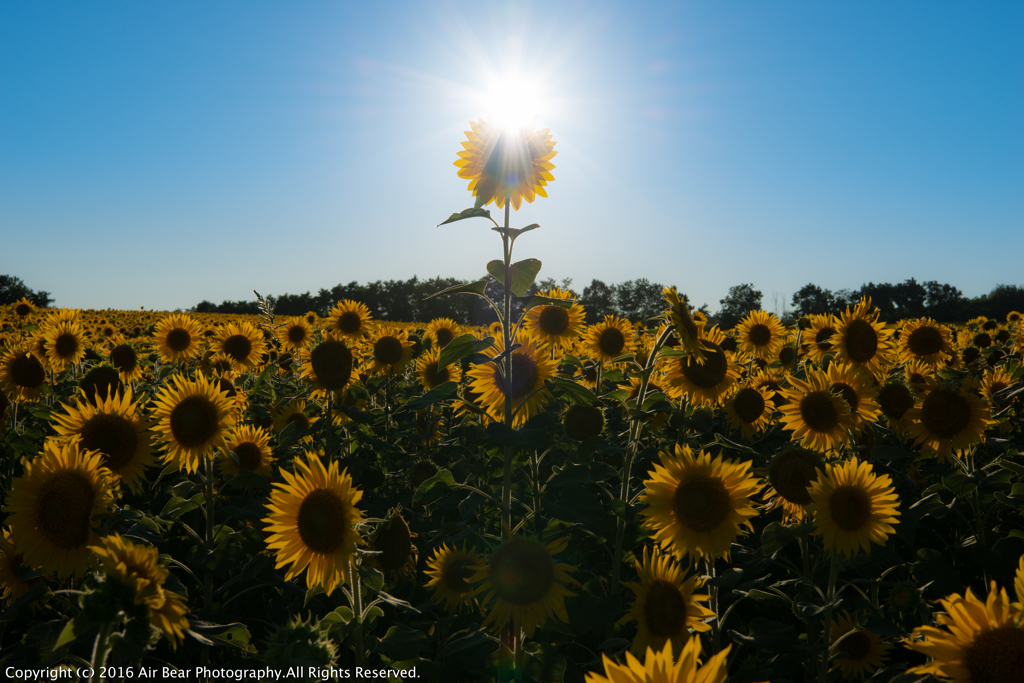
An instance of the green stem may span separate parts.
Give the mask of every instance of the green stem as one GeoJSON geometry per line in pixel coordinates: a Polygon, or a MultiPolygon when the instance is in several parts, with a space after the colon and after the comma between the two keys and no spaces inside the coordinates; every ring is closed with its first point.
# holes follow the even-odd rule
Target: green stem
{"type": "MultiPolygon", "coordinates": [[[[206,549],[208,553],[212,553],[214,549],[214,525],[215,505],[214,478],[212,458],[207,455],[205,459],[206,481],[206,549]]],[[[213,581],[212,570],[207,570],[204,591],[204,606],[208,610],[212,603],[212,585],[213,581]]]]}
{"type": "Polygon", "coordinates": [[[356,659],[357,665],[361,666],[365,661],[365,655],[363,643],[363,603],[361,591],[361,580],[354,564],[350,561],[349,565],[350,573],[352,577],[352,592],[354,604],[354,612],[358,618],[355,634],[356,642],[356,659]]]}
{"type": "Polygon", "coordinates": [[[113,622],[105,622],[101,627],[95,642],[90,664],[90,668],[93,672],[91,680],[103,682],[100,676],[100,671],[104,666],[111,647],[110,642],[110,637],[114,626],[113,622]]]}
{"type": "MultiPolygon", "coordinates": [[[[512,246],[507,231],[510,226],[510,203],[506,201],[504,227],[506,231],[502,233],[504,260],[503,314],[502,330],[505,355],[504,360],[504,415],[506,427],[513,428],[513,412],[511,391],[512,383],[512,359],[509,350],[512,344],[511,331],[511,260],[512,246]]],[[[507,443],[504,447],[504,464],[502,498],[502,519],[503,533],[507,539],[511,539],[511,492],[512,484],[513,448],[507,443]]]]}
{"type": "MultiPolygon", "coordinates": [[[[719,593],[717,585],[713,584],[709,586],[711,610],[715,613],[715,620],[712,629],[712,637],[714,652],[717,653],[721,648],[720,644],[722,619],[719,613],[719,593]]],[[[710,559],[705,558],[709,575],[712,580],[715,578],[715,561],[713,557],[710,559]]]]}
{"type": "Polygon", "coordinates": [[[325,461],[330,464],[332,453],[333,414],[333,391],[328,389],[327,396],[327,408],[325,450],[325,461]]]}
{"type": "Polygon", "coordinates": [[[826,597],[827,603],[824,618],[824,635],[823,639],[824,647],[824,651],[822,655],[819,677],[819,683],[826,683],[828,673],[831,648],[831,627],[835,598],[835,590],[837,579],[838,569],[837,554],[833,551],[830,557],[829,578],[826,597]]]}

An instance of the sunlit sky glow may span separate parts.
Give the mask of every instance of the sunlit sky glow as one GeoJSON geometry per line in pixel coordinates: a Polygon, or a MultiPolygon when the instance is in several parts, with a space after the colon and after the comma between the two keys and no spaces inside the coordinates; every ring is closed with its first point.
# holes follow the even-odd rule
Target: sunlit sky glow
{"type": "Polygon", "coordinates": [[[595,277],[611,283],[638,278],[674,285],[714,311],[730,286],[750,282],[764,293],[766,309],[810,281],[833,290],[908,279],[947,281],[972,296],[1024,280],[1024,3],[878,2],[677,3],[525,2],[281,3],[177,2],[0,3],[0,271],[53,294],[59,306],[185,309],[203,300],[252,299],[252,292],[299,293],[346,282],[444,276],[476,279],[502,248],[483,220],[433,227],[473,201],[453,163],[471,118],[509,116],[552,129],[558,153],[548,195],[514,213],[512,226],[543,225],[517,242],[517,257],[543,260],[542,276],[571,277],[578,292],[595,277]]]}

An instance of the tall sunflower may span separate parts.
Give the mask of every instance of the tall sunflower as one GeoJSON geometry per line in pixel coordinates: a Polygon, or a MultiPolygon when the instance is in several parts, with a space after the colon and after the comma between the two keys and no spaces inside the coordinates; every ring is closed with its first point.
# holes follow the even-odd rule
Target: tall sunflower
{"type": "Polygon", "coordinates": [[[547,197],[544,187],[555,178],[550,172],[556,167],[550,161],[557,154],[549,129],[537,130],[532,127],[500,127],[488,121],[478,119],[470,122],[471,130],[465,132],[468,141],[462,143],[463,150],[458,153],[459,159],[453,163],[459,168],[457,176],[471,181],[468,188],[477,199],[477,206],[485,206],[493,202],[501,209],[507,201],[518,211],[523,199],[532,204],[536,196],[547,197]]]}
{"type": "Polygon", "coordinates": [[[56,573],[62,579],[74,574],[83,575],[87,570],[90,544],[96,537],[97,517],[110,511],[114,496],[110,478],[101,467],[101,454],[81,449],[77,441],[59,441],[51,438],[45,442],[41,454],[26,464],[24,475],[13,481],[4,511],[8,513],[13,535],[18,538],[18,548],[28,565],[41,569],[44,574],[56,573]]]}
{"type": "Polygon", "coordinates": [[[427,561],[429,569],[424,572],[430,579],[426,585],[431,591],[431,601],[442,606],[448,611],[456,614],[465,609],[472,610],[477,604],[471,579],[486,568],[485,558],[477,552],[468,550],[464,543],[461,548],[449,547],[443,543],[427,561]]]}
{"type": "MultiPolygon", "coordinates": [[[[521,345],[511,353],[512,376],[510,384],[503,376],[504,362],[500,366],[494,361],[474,365],[469,371],[470,388],[480,396],[479,403],[494,420],[504,421],[504,406],[506,393],[511,394],[513,411],[519,411],[515,416],[514,425],[518,426],[542,409],[551,396],[543,387],[546,380],[555,375],[556,365],[549,355],[540,349],[538,341],[527,333],[521,331],[516,341],[521,345]]],[[[494,346],[486,352],[492,359],[501,354],[505,348],[500,337],[494,346]]]]}
{"type": "Polygon", "coordinates": [[[449,318],[436,318],[430,322],[425,330],[425,335],[433,340],[434,347],[438,349],[442,349],[454,339],[462,334],[462,326],[449,318]]]}
{"type": "Polygon", "coordinates": [[[197,471],[200,460],[222,445],[227,434],[235,424],[234,403],[217,385],[200,374],[195,380],[189,380],[178,374],[171,376],[171,385],[161,388],[155,398],[152,416],[156,424],[154,428],[160,441],[165,443],[167,450],[164,459],[167,464],[173,464],[192,473],[197,471]]]}
{"type": "Polygon", "coordinates": [[[372,316],[368,307],[364,304],[350,300],[344,300],[335,305],[329,313],[327,323],[330,334],[343,339],[357,340],[370,330],[372,316]]]}
{"type": "Polygon", "coordinates": [[[369,540],[370,549],[380,554],[370,557],[366,564],[380,569],[387,576],[412,578],[415,574],[418,555],[417,549],[412,539],[418,535],[411,532],[407,523],[401,515],[401,511],[392,509],[384,521],[380,523],[369,540]]]}
{"type": "Polygon", "coordinates": [[[831,391],[831,381],[826,373],[808,370],[806,381],[792,376],[788,378],[794,388],[781,392],[786,401],[780,408],[783,427],[792,431],[794,440],[799,439],[804,447],[819,451],[825,451],[849,443],[850,433],[853,423],[849,404],[831,391]]]}
{"type": "Polygon", "coordinates": [[[174,313],[165,317],[158,322],[152,340],[152,344],[160,357],[164,362],[177,362],[190,360],[201,353],[203,344],[202,329],[199,323],[189,316],[181,313],[174,313]]]}
{"type": "Polygon", "coordinates": [[[247,425],[240,425],[230,432],[225,441],[225,445],[220,450],[220,471],[224,474],[236,475],[243,469],[266,476],[271,476],[271,465],[275,460],[270,444],[270,436],[264,428],[247,425]]]}
{"type": "Polygon", "coordinates": [[[847,309],[837,320],[837,331],[831,341],[837,345],[836,351],[839,358],[860,366],[875,375],[879,375],[889,362],[893,344],[890,339],[892,332],[885,324],[879,321],[880,310],[871,307],[871,298],[862,298],[856,306],[847,309]]]}
{"type": "Polygon", "coordinates": [[[638,622],[638,631],[631,648],[634,654],[641,654],[649,647],[660,650],[670,641],[674,650],[682,650],[692,631],[700,632],[711,631],[711,626],[704,622],[717,615],[698,603],[710,600],[709,595],[697,595],[694,591],[703,586],[704,581],[695,575],[686,576],[686,572],[670,555],[664,555],[657,549],[644,548],[642,560],[636,563],[640,582],[623,582],[635,595],[635,599],[629,610],[619,623],[638,622]]]}
{"type": "Polygon", "coordinates": [[[843,554],[853,558],[861,547],[869,554],[871,542],[884,545],[889,535],[894,533],[893,525],[897,523],[899,501],[888,475],[875,476],[870,463],[862,462],[855,456],[848,461],[830,465],[810,485],[811,502],[806,509],[814,513],[815,533],[823,535],[824,548],[828,551],[843,554]]]}
{"type": "Polygon", "coordinates": [[[949,329],[929,318],[922,318],[904,323],[898,343],[898,348],[901,360],[906,361],[916,360],[934,365],[943,363],[945,357],[952,348],[952,343],[949,329]]]}
{"type": "Polygon", "coordinates": [[[636,332],[629,320],[612,315],[606,315],[603,321],[587,328],[584,334],[584,343],[588,355],[596,361],[609,362],[620,356],[632,352],[635,346],[636,332]]]}
{"type": "Polygon", "coordinates": [[[833,670],[839,670],[845,679],[860,679],[869,676],[885,664],[891,645],[885,643],[879,635],[859,628],[856,616],[845,612],[832,621],[830,636],[832,654],[845,656],[834,660],[830,667],[833,670]]]}
{"type": "Polygon", "coordinates": [[[46,370],[42,361],[33,353],[30,345],[23,344],[7,348],[0,360],[0,388],[15,401],[23,400],[30,401],[38,398],[46,381],[46,370]]]}
{"type": "Polygon", "coordinates": [[[749,520],[757,514],[751,499],[762,487],[750,473],[750,462],[724,460],[701,451],[694,455],[690,447],[676,445],[674,456],[662,452],[661,460],[649,474],[641,500],[647,507],[643,512],[647,525],[655,530],[655,539],[664,550],[674,552],[679,556],[690,555],[695,562],[697,558],[729,557],[732,542],[747,528],[752,528],[749,520]]]}
{"type": "Polygon", "coordinates": [[[286,579],[291,580],[306,570],[306,586],[310,589],[320,585],[329,596],[340,583],[350,581],[350,564],[360,539],[355,527],[362,519],[362,513],[356,506],[363,494],[355,488],[347,470],[339,472],[338,461],[332,461],[326,468],[317,455],[307,453],[304,460],[295,460],[295,474],[280,470],[285,483],[275,483],[268,506],[270,513],[264,521],[270,534],[267,540],[267,547],[276,552],[276,568],[288,567],[286,579]]]}
{"type": "Polygon", "coordinates": [[[353,351],[346,342],[341,339],[328,339],[318,344],[310,353],[308,359],[301,365],[301,376],[312,384],[314,395],[331,391],[339,391],[348,386],[352,378],[356,360],[353,351]]]}
{"type": "Polygon", "coordinates": [[[670,397],[678,399],[685,395],[695,405],[703,405],[713,407],[721,405],[732,390],[739,376],[740,369],[732,359],[731,354],[723,349],[721,345],[725,340],[725,336],[716,326],[706,332],[706,336],[701,342],[704,362],[695,354],[667,359],[666,384],[665,390],[670,397]]]}
{"type": "Polygon", "coordinates": [[[905,417],[911,422],[907,434],[926,450],[935,454],[944,461],[953,453],[959,454],[971,446],[984,440],[984,432],[992,422],[990,409],[981,398],[963,389],[940,387],[928,393],[920,404],[908,410],[905,417]]]}
{"type": "Polygon", "coordinates": [[[406,331],[396,326],[390,325],[380,325],[371,333],[368,343],[368,361],[373,363],[369,371],[375,374],[393,373],[401,370],[412,358],[413,350],[406,331]]]}
{"type": "Polygon", "coordinates": [[[221,327],[211,343],[211,348],[217,353],[226,356],[232,362],[232,369],[238,372],[244,372],[252,369],[261,363],[261,358],[266,350],[263,333],[252,324],[247,321],[236,323],[229,323],[221,327]]]}
{"type": "Polygon", "coordinates": [[[751,440],[755,433],[761,433],[771,422],[771,417],[774,410],[774,405],[770,399],[775,393],[766,389],[747,385],[740,388],[725,402],[725,412],[729,417],[731,426],[735,429],[739,430],[745,439],[751,440]]]}
{"type": "Polygon", "coordinates": [[[566,347],[581,334],[584,325],[585,315],[583,307],[575,301],[572,293],[556,287],[542,292],[542,296],[574,302],[568,309],[555,305],[542,305],[531,308],[524,316],[523,327],[534,335],[546,346],[556,349],[566,347]]]}
{"type": "Polygon", "coordinates": [[[702,666],[700,661],[701,645],[699,636],[692,636],[685,645],[678,659],[674,659],[672,643],[667,641],[664,648],[659,652],[647,647],[644,660],[640,661],[630,653],[626,653],[626,664],[618,664],[603,654],[602,658],[605,675],[589,672],[584,683],[725,683],[727,676],[727,658],[732,646],[728,645],[711,657],[702,666]]]}
{"type": "Polygon", "coordinates": [[[773,315],[763,310],[750,311],[737,325],[737,333],[740,352],[754,358],[767,359],[773,359],[783,345],[785,336],[785,329],[781,322],[773,315]]]}

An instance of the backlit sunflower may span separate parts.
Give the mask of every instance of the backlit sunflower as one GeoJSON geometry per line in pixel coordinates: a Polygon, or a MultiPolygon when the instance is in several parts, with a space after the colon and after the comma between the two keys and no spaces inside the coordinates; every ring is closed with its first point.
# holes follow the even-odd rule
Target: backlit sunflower
{"type": "Polygon", "coordinates": [[[576,441],[583,441],[602,432],[605,426],[605,419],[604,414],[600,406],[589,406],[578,404],[571,404],[566,410],[562,418],[562,422],[566,437],[576,441]]]}
{"type": "Polygon", "coordinates": [[[355,366],[355,356],[347,342],[340,339],[328,339],[318,344],[310,353],[308,359],[301,365],[301,376],[312,384],[314,395],[322,394],[328,391],[337,391],[346,387],[352,379],[355,366]]]}
{"type": "Polygon", "coordinates": [[[782,369],[765,368],[752,373],[747,381],[747,384],[754,387],[770,391],[775,392],[772,401],[777,409],[789,402],[782,394],[783,389],[791,388],[788,378],[790,376],[782,369]]]}
{"type": "Polygon", "coordinates": [[[725,336],[718,328],[714,327],[706,332],[706,336],[701,342],[705,359],[702,364],[696,354],[666,359],[665,391],[670,397],[678,399],[685,395],[695,405],[703,405],[714,407],[722,404],[733,388],[739,376],[740,369],[732,359],[731,354],[722,349],[721,345],[725,340],[725,336]]]}
{"type": "Polygon", "coordinates": [[[905,361],[915,360],[934,365],[942,364],[945,357],[952,348],[952,344],[949,329],[929,318],[922,318],[904,323],[898,343],[900,358],[905,361]]]}
{"type": "Polygon", "coordinates": [[[966,390],[940,387],[927,394],[922,402],[908,411],[906,417],[911,422],[907,434],[926,450],[935,454],[943,461],[952,453],[960,454],[972,445],[983,441],[985,429],[992,423],[990,410],[983,400],[966,390]]]}
{"type": "Polygon", "coordinates": [[[415,574],[418,552],[412,540],[417,534],[411,532],[408,525],[401,515],[401,510],[392,510],[387,517],[377,528],[369,540],[369,549],[381,554],[369,557],[366,565],[378,568],[387,576],[412,578],[415,574]]]}
{"type": "Polygon", "coordinates": [[[424,572],[430,579],[426,585],[431,591],[431,601],[442,606],[451,613],[459,613],[464,609],[473,610],[477,603],[474,593],[474,587],[470,580],[478,573],[483,571],[486,566],[483,556],[476,552],[468,550],[464,545],[460,548],[450,547],[442,544],[427,561],[429,569],[424,572]]]}
{"type": "Polygon", "coordinates": [[[216,353],[228,357],[232,364],[232,369],[238,372],[244,372],[254,368],[261,363],[261,357],[266,351],[263,333],[252,324],[246,321],[236,323],[229,323],[221,327],[211,343],[211,347],[216,353]]]}
{"type": "Polygon", "coordinates": [[[924,394],[930,391],[939,385],[940,379],[938,374],[939,366],[928,364],[918,360],[912,360],[904,364],[904,375],[907,382],[911,387],[915,389],[919,396],[924,394]]]}
{"type": "Polygon", "coordinates": [[[1009,388],[1015,381],[1011,373],[1004,367],[1000,366],[986,372],[980,386],[980,394],[988,401],[991,411],[994,413],[1006,409],[1017,399],[1013,398],[1000,402],[996,400],[995,395],[999,392],[1009,388]]]}
{"type": "Polygon", "coordinates": [[[771,399],[775,392],[769,390],[748,385],[740,388],[725,402],[725,411],[729,417],[731,426],[735,429],[739,430],[745,439],[749,440],[753,439],[754,435],[763,431],[771,422],[771,416],[775,409],[771,399]]]}
{"type": "Polygon", "coordinates": [[[368,351],[368,361],[372,363],[370,371],[375,374],[393,373],[401,370],[412,358],[413,350],[406,331],[398,327],[390,325],[379,325],[370,335],[367,345],[368,351]]]}
{"type": "Polygon", "coordinates": [[[58,372],[69,366],[79,362],[85,357],[86,349],[86,341],[83,328],[78,322],[61,322],[56,324],[48,326],[43,333],[48,361],[53,370],[58,372]]]}
{"type": "Polygon", "coordinates": [[[335,305],[328,314],[327,325],[330,332],[337,337],[354,340],[359,338],[370,329],[372,318],[369,308],[364,304],[350,300],[344,300],[335,305]]]}
{"type": "Polygon", "coordinates": [[[145,605],[148,621],[166,637],[174,650],[184,637],[184,631],[190,627],[186,616],[187,610],[182,596],[165,588],[164,584],[169,576],[168,570],[159,563],[159,552],[157,548],[138,545],[123,539],[118,533],[104,538],[90,547],[97,565],[104,573],[108,581],[116,581],[132,589],[135,605],[145,605]]]}
{"type": "Polygon", "coordinates": [[[903,384],[896,382],[889,382],[880,388],[876,398],[883,415],[887,418],[888,427],[895,432],[902,433],[909,427],[911,421],[907,416],[909,410],[915,406],[916,401],[911,390],[903,384]]]}
{"type": "Polygon", "coordinates": [[[442,349],[455,338],[463,334],[461,326],[453,320],[446,318],[438,318],[431,321],[425,330],[425,335],[433,340],[433,346],[438,349],[442,349]]]}
{"type": "Polygon", "coordinates": [[[439,369],[438,365],[440,353],[440,348],[433,348],[423,353],[417,360],[417,375],[424,389],[429,390],[449,381],[459,382],[462,376],[460,364],[456,362],[439,369]]]}
{"type": "Polygon", "coordinates": [[[888,475],[875,476],[870,463],[860,461],[855,455],[848,461],[830,465],[810,485],[811,502],[806,509],[814,514],[815,534],[822,534],[825,551],[843,554],[853,558],[861,547],[869,554],[871,542],[884,545],[889,535],[894,533],[893,525],[897,523],[899,501],[888,475]]]}
{"type": "Polygon", "coordinates": [[[727,658],[732,645],[725,647],[701,665],[700,661],[701,645],[699,636],[693,636],[688,641],[678,659],[674,659],[672,643],[668,641],[660,652],[656,652],[651,648],[647,648],[643,662],[639,660],[631,653],[626,653],[626,664],[617,664],[606,655],[602,655],[605,676],[591,672],[586,675],[585,683],[725,683],[727,676],[727,658]]]}
{"type": "MultiPolygon", "coordinates": [[[[527,333],[521,331],[516,342],[522,345],[511,353],[512,376],[510,383],[503,375],[504,361],[499,369],[497,362],[477,363],[468,372],[471,389],[480,396],[479,403],[495,421],[504,421],[505,393],[512,396],[512,410],[515,415],[514,426],[518,426],[540,411],[550,398],[550,392],[543,388],[545,381],[555,375],[556,363],[540,347],[538,341],[527,333]]],[[[504,351],[503,341],[499,338],[493,346],[485,352],[493,359],[504,351]]]]}
{"type": "Polygon", "coordinates": [[[668,306],[667,315],[674,328],[675,339],[671,346],[696,355],[699,361],[703,361],[703,351],[700,344],[706,320],[702,314],[692,311],[686,295],[679,293],[675,287],[664,287],[663,294],[668,306]]]}
{"type": "Polygon", "coordinates": [[[781,322],[773,315],[762,310],[751,311],[739,323],[736,330],[740,353],[750,357],[773,360],[784,342],[785,329],[781,322]]]}
{"type": "Polygon", "coordinates": [[[881,409],[875,399],[879,392],[872,375],[863,369],[848,363],[835,362],[830,364],[825,372],[830,383],[829,388],[830,392],[839,394],[849,406],[852,428],[857,429],[877,420],[881,409]]]}
{"type": "Polygon", "coordinates": [[[890,360],[892,345],[890,339],[892,332],[886,325],[878,320],[880,312],[871,306],[871,298],[862,298],[853,309],[849,307],[836,321],[837,332],[832,338],[832,343],[836,344],[837,358],[848,361],[865,369],[875,375],[879,375],[890,360]]]}
{"type": "Polygon", "coordinates": [[[731,544],[747,528],[752,528],[749,519],[758,514],[750,500],[762,487],[750,473],[750,462],[727,460],[699,451],[695,456],[689,447],[676,444],[675,455],[662,453],[661,464],[655,463],[649,479],[644,482],[645,490],[640,501],[648,506],[642,513],[646,518],[646,524],[655,531],[655,539],[665,551],[675,552],[679,557],[689,554],[695,563],[698,558],[729,557],[731,544]]]}
{"type": "Polygon", "coordinates": [[[830,631],[831,651],[832,656],[845,655],[832,661],[830,669],[839,670],[845,679],[862,679],[872,674],[886,663],[891,645],[884,642],[881,636],[866,630],[855,630],[859,627],[856,617],[845,612],[836,616],[838,620],[833,620],[830,631]]]}
{"type": "Polygon", "coordinates": [[[230,432],[225,441],[225,445],[220,450],[220,470],[222,474],[237,475],[242,468],[264,476],[271,476],[271,464],[275,461],[270,444],[270,436],[264,428],[247,425],[240,425],[230,432]]]}
{"type": "Polygon", "coordinates": [[[704,585],[704,581],[695,575],[686,576],[686,572],[670,555],[663,555],[657,548],[652,552],[645,547],[642,562],[636,562],[640,582],[622,582],[635,594],[635,599],[629,610],[619,623],[638,622],[638,631],[631,648],[634,654],[641,654],[649,647],[660,651],[669,641],[674,651],[680,651],[689,639],[691,631],[702,632],[711,630],[711,626],[704,622],[717,615],[698,603],[710,600],[709,595],[698,595],[693,592],[704,585]]]}
{"type": "Polygon", "coordinates": [[[807,507],[812,501],[809,489],[810,485],[824,469],[824,461],[820,454],[804,448],[791,448],[780,453],[771,460],[768,470],[768,479],[769,485],[763,493],[767,504],[765,512],[781,506],[785,518],[795,520],[803,519],[807,507]]]}
{"type": "Polygon", "coordinates": [[[809,360],[821,364],[826,354],[834,354],[836,341],[832,338],[837,334],[837,322],[831,314],[811,314],[810,319],[810,326],[802,336],[803,340],[803,346],[809,360]]]}
{"type": "Polygon", "coordinates": [[[465,132],[468,141],[462,143],[463,150],[458,153],[459,159],[453,163],[459,168],[457,176],[471,181],[468,188],[477,199],[477,206],[485,206],[493,202],[501,209],[507,201],[518,211],[523,199],[532,204],[536,196],[546,197],[545,185],[555,179],[551,173],[555,167],[550,160],[557,154],[549,129],[535,130],[533,125],[526,127],[501,127],[488,121],[478,119],[470,122],[471,130],[465,132]]]}
{"type": "Polygon", "coordinates": [[[586,351],[595,361],[608,362],[622,355],[632,352],[634,348],[636,334],[632,325],[628,320],[612,315],[606,315],[603,322],[588,327],[584,333],[584,342],[586,351]]]}
{"type": "Polygon", "coordinates": [[[289,318],[276,332],[276,336],[284,349],[291,351],[299,351],[313,342],[313,329],[304,317],[300,317],[289,318]]]}
{"type": "Polygon", "coordinates": [[[840,396],[831,392],[831,381],[826,372],[815,372],[809,369],[805,381],[792,376],[788,379],[794,388],[781,392],[787,403],[780,407],[783,428],[793,431],[793,439],[801,441],[802,445],[810,449],[823,452],[849,443],[850,433],[853,423],[849,404],[840,396]]]}
{"type": "Polygon", "coordinates": [[[112,366],[118,370],[122,382],[127,383],[140,379],[143,375],[143,368],[139,360],[138,354],[134,347],[122,337],[118,336],[111,341],[108,358],[112,366]]]}
{"type": "Polygon", "coordinates": [[[142,415],[139,404],[132,402],[131,392],[115,393],[95,402],[80,401],[77,406],[61,404],[67,414],[54,414],[52,424],[58,434],[77,439],[82,449],[101,453],[101,466],[114,475],[130,489],[138,491],[144,482],[146,468],[153,464],[148,423],[142,415]]]}
{"type": "Polygon", "coordinates": [[[162,360],[169,363],[187,361],[201,354],[203,341],[202,328],[199,323],[186,314],[174,313],[165,317],[158,322],[152,341],[153,346],[162,360]]]}
{"type": "Polygon", "coordinates": [[[564,603],[566,597],[574,595],[565,585],[577,583],[568,575],[576,567],[556,562],[552,557],[565,550],[568,544],[567,536],[546,545],[530,538],[513,538],[506,541],[491,556],[486,566],[469,580],[473,583],[481,582],[474,594],[485,595],[481,601],[487,612],[483,625],[491,624],[495,630],[502,630],[511,620],[514,634],[521,629],[529,639],[537,628],[553,617],[567,623],[568,619],[564,603]]]}
{"type": "Polygon", "coordinates": [[[0,360],[0,388],[14,401],[24,400],[29,401],[38,398],[46,381],[46,370],[43,364],[36,355],[32,353],[30,346],[24,344],[7,348],[0,360]]]}
{"type": "Polygon", "coordinates": [[[31,571],[24,563],[23,553],[18,549],[18,538],[12,535],[10,528],[4,528],[0,541],[0,599],[10,598],[12,602],[20,597],[31,588],[43,580],[40,576],[22,580],[22,571],[31,571]]]}
{"type": "Polygon", "coordinates": [[[5,510],[14,535],[18,540],[18,550],[28,565],[42,570],[44,574],[56,573],[62,580],[73,574],[81,576],[88,570],[89,544],[95,541],[97,517],[110,511],[113,501],[111,479],[101,467],[101,456],[98,452],[82,450],[77,441],[60,441],[51,439],[46,441],[40,455],[24,464],[25,473],[12,483],[5,510]]]}
{"type": "Polygon", "coordinates": [[[362,492],[355,488],[347,470],[339,472],[338,461],[331,461],[326,469],[318,456],[307,452],[304,461],[295,459],[295,473],[279,470],[286,483],[275,483],[268,507],[270,514],[264,521],[270,534],[267,540],[267,547],[276,552],[276,568],[288,567],[285,579],[291,580],[306,570],[306,586],[310,589],[320,585],[329,596],[340,583],[350,580],[350,564],[360,539],[355,527],[362,519],[362,512],[355,506],[362,497],[362,492]]]}
{"type": "Polygon", "coordinates": [[[565,308],[555,305],[542,305],[531,308],[524,316],[523,327],[540,340],[543,345],[556,349],[567,347],[571,342],[581,334],[584,326],[585,314],[582,305],[576,302],[571,292],[564,291],[556,287],[540,293],[542,296],[569,301],[573,301],[571,307],[565,308]]]}
{"type": "Polygon", "coordinates": [[[217,384],[200,375],[194,380],[189,380],[180,375],[171,375],[171,384],[160,389],[154,400],[153,419],[156,423],[154,429],[166,446],[165,463],[174,465],[191,473],[196,472],[200,461],[222,445],[226,436],[235,423],[233,412],[234,403],[225,392],[219,391],[217,384]]]}
{"type": "Polygon", "coordinates": [[[100,399],[115,394],[123,394],[125,389],[124,385],[120,378],[120,373],[110,365],[106,364],[95,365],[86,372],[79,381],[79,388],[84,396],[85,400],[91,403],[95,403],[100,399]]]}
{"type": "Polygon", "coordinates": [[[298,433],[305,432],[312,428],[319,418],[313,418],[306,414],[307,402],[300,399],[295,399],[288,401],[283,401],[273,408],[271,413],[275,434],[280,434],[287,427],[294,424],[298,433]]]}

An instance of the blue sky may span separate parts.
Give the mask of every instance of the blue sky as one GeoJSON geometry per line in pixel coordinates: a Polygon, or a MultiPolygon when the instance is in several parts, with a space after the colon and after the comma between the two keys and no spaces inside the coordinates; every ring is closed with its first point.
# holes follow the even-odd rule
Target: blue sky
{"type": "Polygon", "coordinates": [[[730,286],[750,282],[764,293],[766,309],[810,281],[831,289],[854,288],[867,281],[939,280],[976,297],[1000,283],[1024,285],[1024,2],[850,2],[608,3],[583,1],[554,3],[132,2],[0,3],[0,270],[54,295],[58,306],[181,309],[202,301],[252,298],[251,291],[299,293],[344,282],[441,276],[480,278],[487,260],[500,257],[500,242],[481,220],[434,228],[449,214],[473,203],[453,164],[469,119],[487,114],[495,80],[516,73],[533,85],[538,123],[551,129],[559,150],[549,196],[513,214],[513,225],[543,225],[518,241],[516,257],[542,259],[542,276],[571,277],[579,291],[595,277],[609,283],[643,277],[679,288],[714,311],[730,286]]]}

